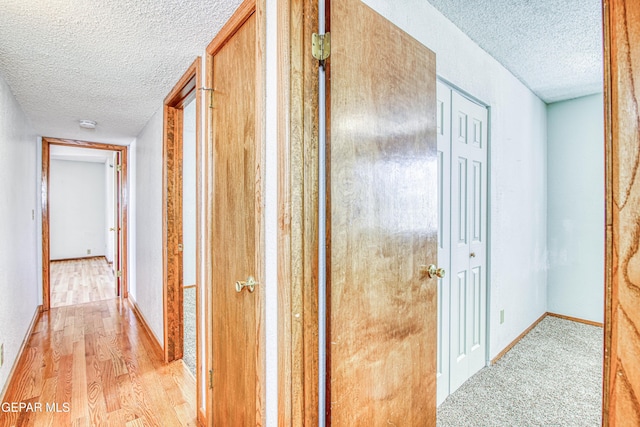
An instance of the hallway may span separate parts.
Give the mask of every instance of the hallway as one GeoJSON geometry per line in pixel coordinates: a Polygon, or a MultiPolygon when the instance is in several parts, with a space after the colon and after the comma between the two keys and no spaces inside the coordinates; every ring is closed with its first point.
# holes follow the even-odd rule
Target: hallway
{"type": "Polygon", "coordinates": [[[195,426],[195,380],[182,361],[164,364],[126,300],[111,299],[85,304],[54,308],[42,314],[27,344],[5,398],[0,418],[0,427],[21,426],[72,426],[98,425],[121,426],[195,426]],[[26,407],[10,407],[14,403],[25,402],[26,407]]]}

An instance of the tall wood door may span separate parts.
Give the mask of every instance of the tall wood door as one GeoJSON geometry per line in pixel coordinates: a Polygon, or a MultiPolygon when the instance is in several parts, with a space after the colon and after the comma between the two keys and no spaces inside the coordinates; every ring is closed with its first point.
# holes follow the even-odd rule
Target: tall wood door
{"type": "Polygon", "coordinates": [[[214,155],[214,186],[212,251],[213,267],[212,297],[213,371],[213,426],[255,426],[262,423],[261,406],[263,357],[259,343],[261,283],[251,293],[249,287],[238,289],[235,282],[246,282],[250,276],[260,282],[262,249],[261,239],[262,211],[260,199],[261,171],[260,163],[262,148],[257,146],[256,127],[256,21],[254,12],[213,56],[213,86],[212,131],[214,155]]]}
{"type": "Polygon", "coordinates": [[[122,205],[123,201],[122,182],[122,174],[121,170],[122,166],[122,154],[118,151],[115,156],[116,160],[115,173],[115,201],[115,223],[114,227],[115,239],[115,254],[114,259],[115,263],[116,289],[116,296],[122,296],[122,251],[122,244],[123,240],[122,229],[122,205]]]}
{"type": "Polygon", "coordinates": [[[451,115],[452,129],[451,152],[451,225],[450,324],[450,393],[454,392],[462,384],[486,364],[486,277],[487,253],[486,249],[487,225],[486,213],[487,199],[487,109],[462,96],[456,91],[452,91],[451,102],[452,110],[451,115]]]}
{"type": "Polygon", "coordinates": [[[394,425],[433,426],[436,420],[436,279],[429,278],[422,266],[437,263],[436,75],[434,54],[358,0],[332,0],[330,6],[331,55],[328,64],[328,187],[328,272],[327,403],[329,422],[334,426],[394,425]]]}

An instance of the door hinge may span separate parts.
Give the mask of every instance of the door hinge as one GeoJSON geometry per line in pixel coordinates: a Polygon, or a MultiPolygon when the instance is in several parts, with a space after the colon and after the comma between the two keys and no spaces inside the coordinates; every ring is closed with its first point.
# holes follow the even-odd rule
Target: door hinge
{"type": "Polygon", "coordinates": [[[118,270],[116,274],[116,275],[118,278],[122,277],[122,271],[120,270],[118,270]]]}
{"type": "Polygon", "coordinates": [[[312,54],[315,59],[319,60],[320,66],[324,67],[325,61],[330,55],[331,45],[331,40],[330,33],[328,32],[324,34],[312,33],[312,54]]]}
{"type": "Polygon", "coordinates": [[[116,167],[117,172],[121,172],[122,170],[122,165],[120,164],[119,163],[116,167]]]}
{"type": "Polygon", "coordinates": [[[213,371],[211,368],[209,371],[209,389],[213,389],[213,371]]]}
{"type": "Polygon", "coordinates": [[[213,104],[214,92],[215,92],[213,88],[208,88],[203,86],[203,87],[198,88],[198,89],[209,93],[210,97],[210,103],[209,108],[212,109],[214,108],[213,104]]]}

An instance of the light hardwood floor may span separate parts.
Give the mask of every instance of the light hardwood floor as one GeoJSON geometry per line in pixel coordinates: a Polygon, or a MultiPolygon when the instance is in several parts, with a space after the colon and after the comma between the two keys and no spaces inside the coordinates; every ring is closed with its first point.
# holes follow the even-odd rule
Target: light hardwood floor
{"type": "Polygon", "coordinates": [[[195,393],[196,389],[195,380],[181,360],[168,364],[163,363],[140,324],[127,300],[112,299],[78,305],[54,308],[42,314],[26,346],[24,354],[16,369],[14,377],[7,391],[0,416],[0,427],[19,426],[192,426],[196,425],[195,393]],[[18,412],[6,412],[7,404],[31,403],[31,411],[28,407],[18,412]]]}
{"type": "Polygon", "coordinates": [[[58,307],[109,299],[116,297],[115,279],[111,268],[104,257],[93,257],[74,260],[54,261],[50,262],[51,307],[58,307]]]}

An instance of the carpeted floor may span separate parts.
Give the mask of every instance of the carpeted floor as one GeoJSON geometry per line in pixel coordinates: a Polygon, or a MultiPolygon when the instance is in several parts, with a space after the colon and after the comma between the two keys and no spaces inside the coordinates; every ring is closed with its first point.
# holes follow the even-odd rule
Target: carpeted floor
{"type": "Polygon", "coordinates": [[[542,321],[501,359],[495,364],[480,371],[441,404],[437,411],[438,426],[475,426],[566,426],[585,427],[601,425],[603,338],[602,328],[548,316],[542,321]]]}
{"type": "Polygon", "coordinates": [[[196,288],[195,287],[184,288],[183,304],[184,322],[183,334],[184,338],[183,349],[183,361],[195,377],[196,365],[196,288]]]}

